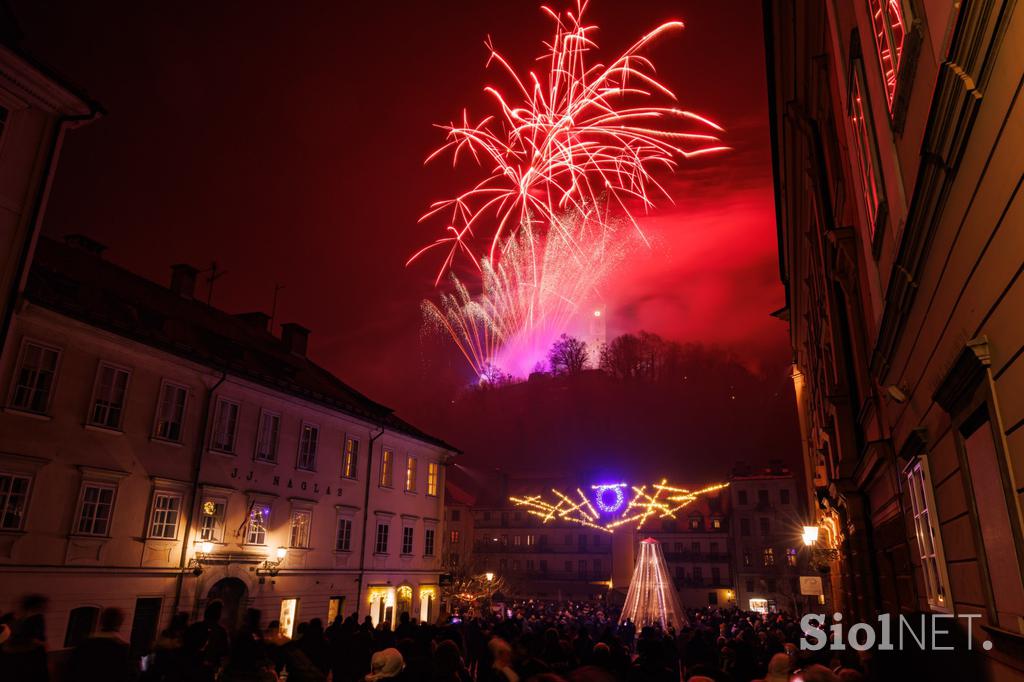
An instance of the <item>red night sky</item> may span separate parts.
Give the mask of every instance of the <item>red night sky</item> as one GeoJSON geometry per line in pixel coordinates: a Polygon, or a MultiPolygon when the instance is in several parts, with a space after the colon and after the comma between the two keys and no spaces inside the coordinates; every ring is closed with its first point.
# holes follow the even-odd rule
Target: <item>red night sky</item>
{"type": "MultiPolygon", "coordinates": [[[[534,0],[367,3],[161,3],[16,0],[10,4],[24,35],[22,48],[89,93],[110,113],[103,120],[68,135],[46,220],[47,234],[85,233],[109,246],[107,257],[157,281],[168,282],[170,264],[186,261],[205,268],[213,259],[228,273],[216,285],[214,304],[232,312],[270,308],[275,281],[282,284],[277,321],[295,321],[312,328],[311,355],[353,385],[430,430],[433,425],[420,407],[439,387],[469,375],[457,357],[437,363],[438,345],[422,335],[419,302],[431,293],[436,261],[403,266],[408,255],[436,236],[437,225],[415,222],[431,202],[460,188],[445,163],[423,166],[424,157],[443,141],[434,125],[459,117],[463,105],[479,115],[489,111],[481,87],[491,79],[504,84],[496,69],[485,70],[486,35],[521,69],[539,54],[551,27],[534,0]]],[[[723,125],[732,152],[687,163],[668,182],[676,201],[641,221],[658,247],[634,255],[607,292],[610,333],[647,329],[672,339],[722,346],[759,374],[783,379],[788,357],[786,326],[768,315],[784,303],[776,259],[760,6],[758,0],[689,0],[632,2],[593,0],[588,18],[601,27],[596,39],[609,56],[666,19],[683,19],[687,27],[650,51],[661,77],[680,97],[679,107],[701,113],[723,125]]],[[[776,456],[795,457],[795,427],[781,427],[776,456]]]]}

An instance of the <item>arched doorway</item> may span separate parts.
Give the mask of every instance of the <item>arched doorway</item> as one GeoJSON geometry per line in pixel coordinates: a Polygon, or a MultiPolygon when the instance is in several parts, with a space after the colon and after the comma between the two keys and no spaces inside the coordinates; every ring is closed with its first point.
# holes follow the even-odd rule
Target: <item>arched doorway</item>
{"type": "Polygon", "coordinates": [[[397,588],[397,618],[396,623],[402,623],[402,614],[407,614],[407,618],[412,616],[412,586],[404,585],[397,588]]]}
{"type": "Polygon", "coordinates": [[[228,631],[234,631],[239,625],[241,614],[241,610],[247,591],[247,586],[242,580],[232,577],[227,577],[216,582],[207,593],[207,602],[220,601],[223,605],[223,611],[221,623],[228,631]]]}

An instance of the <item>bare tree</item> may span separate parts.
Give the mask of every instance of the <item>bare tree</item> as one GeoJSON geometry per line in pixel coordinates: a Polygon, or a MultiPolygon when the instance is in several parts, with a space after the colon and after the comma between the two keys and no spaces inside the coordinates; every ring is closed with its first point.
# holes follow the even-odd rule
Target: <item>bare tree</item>
{"type": "Polygon", "coordinates": [[[576,338],[563,333],[553,344],[548,354],[548,358],[552,373],[557,374],[567,374],[572,375],[581,373],[586,368],[588,357],[586,343],[576,338]]]}

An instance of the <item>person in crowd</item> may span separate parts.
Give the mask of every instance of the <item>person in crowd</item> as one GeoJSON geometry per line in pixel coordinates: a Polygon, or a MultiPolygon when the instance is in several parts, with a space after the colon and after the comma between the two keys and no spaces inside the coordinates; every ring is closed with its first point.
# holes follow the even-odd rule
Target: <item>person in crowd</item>
{"type": "Polygon", "coordinates": [[[123,611],[117,608],[107,607],[101,612],[98,632],[80,643],[73,651],[68,662],[65,677],[66,682],[130,682],[137,679],[139,672],[138,663],[131,654],[129,644],[119,636],[125,617],[123,611]]]}

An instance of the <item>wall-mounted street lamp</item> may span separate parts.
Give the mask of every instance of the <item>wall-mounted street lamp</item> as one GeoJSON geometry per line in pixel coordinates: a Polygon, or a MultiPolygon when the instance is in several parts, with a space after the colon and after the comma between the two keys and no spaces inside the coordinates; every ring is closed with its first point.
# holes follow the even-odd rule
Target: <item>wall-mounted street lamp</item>
{"type": "Polygon", "coordinates": [[[195,541],[194,546],[195,551],[193,557],[189,560],[187,568],[191,570],[196,577],[202,575],[204,562],[207,562],[211,556],[213,548],[213,543],[209,541],[195,541]]]}
{"type": "Polygon", "coordinates": [[[803,526],[803,532],[802,537],[804,545],[809,549],[811,558],[811,566],[820,570],[829,563],[839,559],[839,550],[835,548],[818,546],[819,532],[819,526],[814,526],[803,526]]]}
{"type": "Polygon", "coordinates": [[[287,548],[282,546],[277,548],[273,558],[268,556],[256,569],[256,573],[260,578],[261,584],[265,582],[265,576],[268,575],[272,577],[276,577],[280,571],[280,567],[287,555],[287,548]]]}

